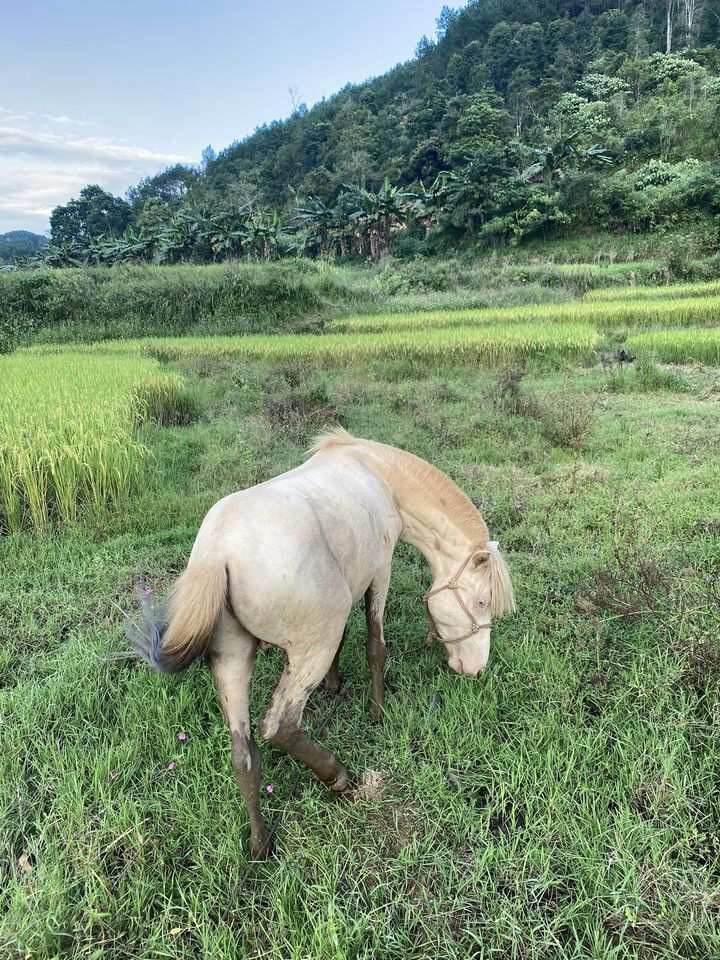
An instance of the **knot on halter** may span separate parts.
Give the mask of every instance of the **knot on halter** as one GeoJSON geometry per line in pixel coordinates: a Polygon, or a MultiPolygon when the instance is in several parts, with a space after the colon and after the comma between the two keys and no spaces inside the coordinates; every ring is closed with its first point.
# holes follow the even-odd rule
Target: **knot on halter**
{"type": "Polygon", "coordinates": [[[445,645],[458,643],[469,638],[483,629],[490,629],[490,624],[479,624],[475,617],[467,607],[460,594],[458,582],[459,578],[474,555],[481,550],[487,551],[497,549],[498,541],[490,541],[485,548],[475,547],[452,577],[444,584],[428,591],[422,597],[425,607],[427,616],[434,629],[428,633],[427,643],[430,644],[434,638],[445,645]],[[451,590],[469,620],[471,628],[467,633],[460,637],[449,640],[444,639],[440,636],[429,608],[428,601],[430,597],[437,594],[446,589],[451,590]]]}

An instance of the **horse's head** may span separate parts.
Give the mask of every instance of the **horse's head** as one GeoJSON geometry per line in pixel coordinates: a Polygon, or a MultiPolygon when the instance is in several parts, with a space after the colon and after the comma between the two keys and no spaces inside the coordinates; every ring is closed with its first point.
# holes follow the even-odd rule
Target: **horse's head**
{"type": "Polygon", "coordinates": [[[493,616],[500,616],[515,609],[512,583],[509,571],[495,541],[489,541],[485,547],[473,551],[450,580],[433,588],[424,595],[427,613],[434,627],[434,635],[445,647],[450,667],[458,673],[476,676],[486,665],[489,657],[491,620],[493,616]]]}

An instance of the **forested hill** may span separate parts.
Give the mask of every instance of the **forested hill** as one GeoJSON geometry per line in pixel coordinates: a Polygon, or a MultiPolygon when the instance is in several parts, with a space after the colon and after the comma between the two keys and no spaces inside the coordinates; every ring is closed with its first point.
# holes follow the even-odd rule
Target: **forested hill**
{"type": "Polygon", "coordinates": [[[0,234],[0,263],[10,263],[15,259],[30,256],[49,243],[47,237],[24,230],[15,230],[0,234]]]}
{"type": "Polygon", "coordinates": [[[174,167],[140,182],[122,201],[94,188],[52,214],[52,240],[86,245],[128,232],[127,257],[163,259],[216,259],[240,255],[275,257],[287,252],[378,255],[391,245],[401,255],[429,252],[460,242],[475,245],[522,242],[525,238],[592,227],[639,231],[704,219],[711,231],[720,202],[717,162],[720,124],[720,0],[577,0],[475,0],[458,12],[442,9],[436,39],[421,38],[414,59],[371,81],[346,88],[308,111],[302,104],[289,119],[266,126],[216,155],[208,151],[200,168],[174,167]]]}
{"type": "MultiPolygon", "coordinates": [[[[668,124],[681,118],[653,116],[652,111],[632,116],[640,127],[629,144],[616,138],[632,131],[612,126],[613,115],[654,96],[666,80],[684,75],[688,68],[651,55],[667,52],[667,0],[640,2],[549,0],[477,0],[453,16],[446,7],[439,21],[439,41],[421,40],[414,60],[362,85],[349,87],[307,112],[263,128],[244,141],[228,147],[206,170],[204,181],[211,194],[240,189],[258,190],[263,204],[283,208],[298,194],[330,200],[344,182],[377,188],[385,177],[408,186],[419,178],[431,179],[442,170],[464,165],[466,159],[496,137],[506,144],[544,146],[552,139],[580,127],[588,145],[595,137],[611,135],[615,151],[628,147],[637,158],[683,159],[687,145],[668,124]]],[[[720,65],[720,2],[694,3],[675,2],[670,51],[682,55],[692,47],[692,59],[714,74],[720,65]],[[688,32],[684,13],[692,4],[696,19],[688,32]]],[[[709,136],[704,144],[691,144],[706,154],[713,151],[709,136]]]]}

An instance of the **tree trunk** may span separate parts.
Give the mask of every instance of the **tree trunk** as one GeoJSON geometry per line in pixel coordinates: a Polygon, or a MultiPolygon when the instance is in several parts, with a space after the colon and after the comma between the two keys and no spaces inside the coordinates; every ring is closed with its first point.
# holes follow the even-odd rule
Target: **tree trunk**
{"type": "Polygon", "coordinates": [[[665,0],[666,16],[666,54],[672,54],[673,25],[673,20],[675,12],[675,8],[676,0],[665,0]]]}
{"type": "Polygon", "coordinates": [[[686,41],[689,45],[693,31],[694,31],[702,14],[703,0],[681,0],[681,5],[685,27],[685,35],[686,41]]]}

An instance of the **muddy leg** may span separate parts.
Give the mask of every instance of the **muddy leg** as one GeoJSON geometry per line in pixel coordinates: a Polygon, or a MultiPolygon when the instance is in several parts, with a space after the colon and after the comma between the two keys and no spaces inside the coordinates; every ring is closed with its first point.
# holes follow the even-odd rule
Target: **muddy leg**
{"type": "Polygon", "coordinates": [[[341,681],[339,673],[339,668],[340,654],[346,639],[347,633],[347,626],[343,631],[342,637],[336,653],[329,670],[325,678],[325,690],[332,695],[338,694],[341,686],[341,681]]]}
{"type": "Polygon", "coordinates": [[[365,595],[365,605],[367,629],[366,644],[366,655],[371,674],[372,696],[370,707],[371,716],[376,720],[380,718],[384,704],[384,668],[386,660],[386,649],[383,630],[383,615],[389,582],[389,577],[377,578],[372,582],[365,595]]]}
{"type": "Polygon", "coordinates": [[[321,781],[339,792],[346,790],[350,782],[349,773],[334,755],[301,732],[300,727],[303,712],[309,695],[321,681],[330,667],[341,639],[341,632],[338,628],[336,641],[323,649],[316,643],[294,646],[289,652],[287,665],[268,707],[259,724],[259,731],[262,736],[282,748],[309,767],[321,781]]]}
{"type": "Polygon", "coordinates": [[[252,734],[249,713],[249,687],[257,646],[256,640],[242,628],[228,613],[223,613],[209,654],[210,666],[220,702],[230,730],[232,741],[232,764],[237,784],[246,802],[250,820],[250,848],[252,859],[263,859],[269,854],[268,833],[261,815],[259,799],[261,764],[260,753],[252,734]]]}

